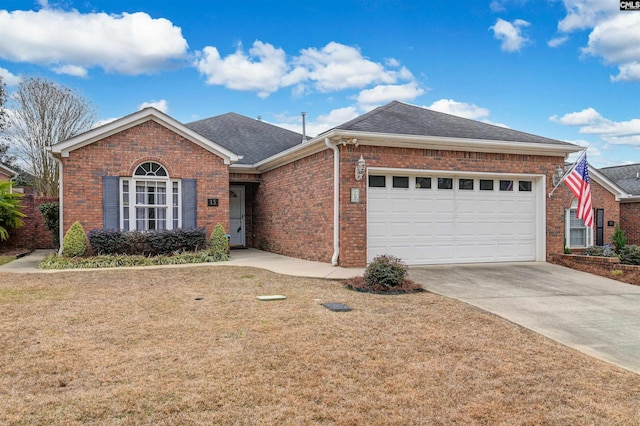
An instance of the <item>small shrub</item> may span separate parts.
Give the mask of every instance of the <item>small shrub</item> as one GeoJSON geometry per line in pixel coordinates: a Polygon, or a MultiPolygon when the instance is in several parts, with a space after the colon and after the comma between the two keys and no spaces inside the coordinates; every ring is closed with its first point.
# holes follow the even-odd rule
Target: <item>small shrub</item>
{"type": "Polygon", "coordinates": [[[366,268],[364,274],[364,279],[369,286],[373,286],[377,284],[390,288],[400,285],[404,282],[407,272],[407,265],[400,259],[391,255],[380,255],[375,257],[371,263],[366,268]]]}
{"type": "Polygon", "coordinates": [[[612,244],[614,252],[619,255],[622,249],[626,246],[627,242],[627,238],[625,235],[624,231],[620,229],[619,223],[616,223],[614,232],[612,236],[612,244]]]}
{"type": "Polygon", "coordinates": [[[98,255],[123,254],[127,253],[127,240],[124,232],[120,230],[114,230],[94,229],[88,232],[89,243],[94,253],[98,255]]]}
{"type": "Polygon", "coordinates": [[[145,233],[146,242],[148,254],[153,255],[171,255],[169,254],[189,251],[194,251],[205,248],[206,244],[206,231],[202,228],[194,228],[190,229],[160,230],[145,233]]]}
{"type": "Polygon", "coordinates": [[[204,228],[193,228],[189,229],[161,230],[146,232],[96,229],[89,231],[89,240],[94,253],[98,255],[118,254],[141,255],[155,256],[186,252],[194,252],[206,248],[206,233],[204,228]]]}
{"type": "Polygon", "coordinates": [[[618,270],[616,269],[611,271],[612,276],[617,277],[619,277],[623,275],[623,271],[622,270],[618,270]]]}
{"type": "Polygon", "coordinates": [[[53,202],[51,203],[47,203],[41,204],[38,208],[44,218],[44,222],[46,227],[51,233],[51,241],[54,247],[60,247],[59,234],[60,229],[59,226],[59,202],[53,202]]]}
{"type": "Polygon", "coordinates": [[[217,224],[211,234],[209,241],[209,255],[213,258],[218,261],[223,261],[228,260],[229,256],[229,250],[228,239],[225,230],[221,224],[217,224]]]}
{"type": "Polygon", "coordinates": [[[610,245],[606,245],[604,246],[594,246],[586,248],[583,252],[583,255],[589,256],[612,257],[616,257],[616,255],[612,250],[610,245]]]}
{"type": "Polygon", "coordinates": [[[87,240],[84,229],[80,223],[81,222],[75,222],[69,229],[65,235],[63,241],[63,255],[69,257],[74,257],[83,256],[87,250],[87,240]]]}
{"type": "Polygon", "coordinates": [[[632,265],[640,265],[640,246],[634,245],[625,245],[620,251],[619,256],[621,264],[632,265]]]}

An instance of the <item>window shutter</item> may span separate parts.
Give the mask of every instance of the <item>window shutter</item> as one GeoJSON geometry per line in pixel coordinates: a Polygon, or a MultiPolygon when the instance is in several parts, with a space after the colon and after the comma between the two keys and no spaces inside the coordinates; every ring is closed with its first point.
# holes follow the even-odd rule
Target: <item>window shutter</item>
{"type": "Polygon", "coordinates": [[[119,215],[120,211],[119,206],[119,178],[115,176],[103,176],[103,223],[104,229],[119,229],[120,224],[119,215]]]}
{"type": "Polygon", "coordinates": [[[189,228],[195,228],[197,225],[197,211],[196,204],[197,199],[196,184],[196,179],[182,179],[182,227],[186,229],[189,228]]]}

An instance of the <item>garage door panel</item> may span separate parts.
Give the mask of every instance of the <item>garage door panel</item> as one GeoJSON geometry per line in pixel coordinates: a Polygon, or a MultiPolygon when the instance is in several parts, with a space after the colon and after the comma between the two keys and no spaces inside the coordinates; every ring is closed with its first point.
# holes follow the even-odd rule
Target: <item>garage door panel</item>
{"type": "Polygon", "coordinates": [[[409,264],[457,263],[536,260],[536,220],[537,216],[535,192],[501,191],[482,191],[476,190],[472,191],[458,190],[454,180],[454,190],[420,189],[368,188],[367,221],[368,261],[381,254],[391,254],[399,257],[409,264]]]}

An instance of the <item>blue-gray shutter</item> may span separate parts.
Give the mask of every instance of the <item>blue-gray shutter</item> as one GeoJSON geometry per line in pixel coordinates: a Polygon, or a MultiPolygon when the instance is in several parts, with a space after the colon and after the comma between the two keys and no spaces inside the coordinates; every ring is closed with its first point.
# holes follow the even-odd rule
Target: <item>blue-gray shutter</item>
{"type": "Polygon", "coordinates": [[[195,228],[197,225],[197,202],[196,179],[182,179],[182,228],[195,228]]]}
{"type": "Polygon", "coordinates": [[[119,177],[113,176],[103,176],[103,217],[104,229],[119,229],[120,224],[119,215],[120,211],[119,204],[119,177]]]}

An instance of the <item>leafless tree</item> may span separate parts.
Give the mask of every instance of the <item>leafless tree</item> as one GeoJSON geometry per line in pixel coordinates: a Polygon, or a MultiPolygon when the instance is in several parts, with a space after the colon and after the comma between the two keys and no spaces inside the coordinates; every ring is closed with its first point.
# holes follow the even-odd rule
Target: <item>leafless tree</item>
{"type": "Polygon", "coordinates": [[[59,171],[56,163],[48,156],[46,147],[61,142],[89,129],[95,121],[95,112],[91,104],[75,91],[48,80],[40,78],[25,78],[20,83],[17,91],[10,97],[14,107],[10,112],[9,121],[11,126],[8,138],[17,157],[23,163],[26,170],[34,176],[33,186],[38,193],[47,196],[58,196],[59,171]]]}

